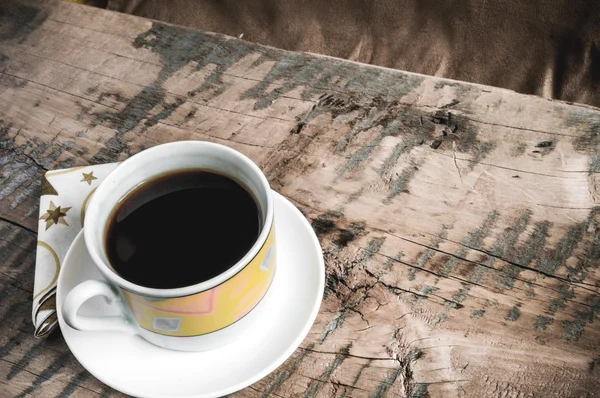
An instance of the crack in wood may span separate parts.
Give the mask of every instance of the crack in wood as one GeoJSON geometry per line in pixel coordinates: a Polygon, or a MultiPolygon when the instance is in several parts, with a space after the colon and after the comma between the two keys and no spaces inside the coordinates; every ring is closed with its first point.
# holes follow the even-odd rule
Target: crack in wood
{"type": "Polygon", "coordinates": [[[28,227],[17,222],[4,217],[0,216],[0,221],[5,222],[12,225],[12,226],[20,228],[27,231],[32,234],[36,236],[37,236],[37,231],[28,227]]]}
{"type": "MultiPolygon", "coordinates": [[[[364,356],[353,354],[348,350],[348,351],[345,355],[349,357],[350,357],[372,361],[391,361],[398,362],[397,358],[391,357],[372,357],[364,356]]],[[[304,349],[315,353],[327,355],[338,355],[341,353],[339,352],[332,352],[313,349],[306,348],[302,348],[304,349]]]]}
{"type": "Polygon", "coordinates": [[[318,379],[312,380],[307,387],[306,393],[302,395],[302,398],[309,398],[314,397],[317,392],[322,388],[326,380],[330,380],[332,375],[337,368],[348,358],[349,351],[352,345],[353,344],[349,344],[341,349],[336,355],[333,361],[325,370],[318,379]]]}

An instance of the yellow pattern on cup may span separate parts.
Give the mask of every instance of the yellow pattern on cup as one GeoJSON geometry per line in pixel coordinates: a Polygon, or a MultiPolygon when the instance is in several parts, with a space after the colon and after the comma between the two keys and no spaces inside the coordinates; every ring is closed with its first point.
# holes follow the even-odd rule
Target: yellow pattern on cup
{"type": "Polygon", "coordinates": [[[129,306],[133,315],[140,327],[159,334],[174,336],[195,336],[210,333],[226,327],[234,323],[253,309],[261,300],[268,290],[273,279],[276,266],[276,249],[274,231],[272,227],[267,239],[257,254],[248,265],[230,279],[212,289],[189,296],[164,299],[159,299],[143,296],[121,289],[123,295],[129,306]]]}

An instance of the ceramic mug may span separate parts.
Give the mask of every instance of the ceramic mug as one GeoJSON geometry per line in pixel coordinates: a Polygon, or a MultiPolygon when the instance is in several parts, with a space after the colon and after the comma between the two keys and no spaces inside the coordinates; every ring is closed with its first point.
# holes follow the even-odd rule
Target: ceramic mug
{"type": "MultiPolygon", "coordinates": [[[[252,321],[252,311],[266,294],[273,280],[276,264],[273,198],[267,179],[258,167],[249,159],[237,151],[218,144],[196,141],[182,141],[159,145],[136,154],[118,166],[98,187],[87,206],[84,228],[85,243],[92,259],[106,280],[89,280],[82,283],[68,293],[61,310],[67,324],[73,328],[84,331],[112,330],[137,334],[153,344],[170,349],[189,351],[200,351],[229,343],[241,335],[246,325],[252,321]],[[247,189],[256,200],[260,212],[262,229],[256,242],[243,258],[220,275],[206,281],[186,287],[167,289],[150,288],[134,284],[118,275],[111,266],[105,250],[105,230],[112,213],[118,202],[141,183],[169,172],[195,168],[217,172],[233,179],[247,189]],[[79,307],[87,300],[95,296],[104,296],[108,301],[118,303],[122,315],[105,317],[88,317],[77,314],[79,307]]],[[[202,253],[198,253],[198,261],[202,261],[202,253]]],[[[167,263],[164,272],[170,272],[167,263]]]]}

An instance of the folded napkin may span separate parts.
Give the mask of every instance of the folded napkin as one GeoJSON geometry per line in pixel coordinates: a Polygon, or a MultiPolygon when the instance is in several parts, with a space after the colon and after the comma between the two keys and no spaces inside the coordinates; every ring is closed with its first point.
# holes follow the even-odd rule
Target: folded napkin
{"type": "Polygon", "coordinates": [[[55,298],[57,281],[63,260],[74,239],[83,227],[86,206],[90,198],[101,181],[116,167],[117,163],[89,166],[49,171],[43,176],[40,203],[40,215],[38,229],[38,240],[33,298],[32,318],[35,328],[34,337],[45,337],[57,327],[56,302],[55,298]]]}

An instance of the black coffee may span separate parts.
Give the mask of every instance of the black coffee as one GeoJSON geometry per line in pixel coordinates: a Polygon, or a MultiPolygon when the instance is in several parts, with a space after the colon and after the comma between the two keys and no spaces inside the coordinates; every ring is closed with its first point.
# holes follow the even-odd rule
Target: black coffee
{"type": "Polygon", "coordinates": [[[242,258],[256,241],[260,231],[259,209],[251,194],[246,189],[230,178],[204,170],[185,170],[167,174],[145,182],[123,198],[114,210],[107,225],[105,240],[108,259],[115,272],[125,279],[141,286],[166,289],[188,286],[208,280],[222,273],[242,258]]]}

